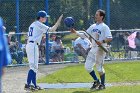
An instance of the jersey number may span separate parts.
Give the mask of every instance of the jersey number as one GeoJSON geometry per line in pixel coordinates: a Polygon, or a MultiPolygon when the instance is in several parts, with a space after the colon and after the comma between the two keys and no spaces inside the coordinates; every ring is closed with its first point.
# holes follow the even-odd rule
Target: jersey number
{"type": "Polygon", "coordinates": [[[29,34],[29,36],[32,36],[33,31],[33,27],[30,27],[29,34]]]}

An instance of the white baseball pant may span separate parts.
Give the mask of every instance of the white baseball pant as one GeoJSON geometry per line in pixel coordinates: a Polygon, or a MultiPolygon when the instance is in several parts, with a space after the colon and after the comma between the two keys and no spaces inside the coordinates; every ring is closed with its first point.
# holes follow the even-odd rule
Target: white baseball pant
{"type": "Polygon", "coordinates": [[[39,56],[39,52],[38,45],[35,43],[28,43],[26,46],[26,50],[27,56],[29,63],[29,65],[30,69],[31,69],[35,72],[39,71],[38,70],[38,66],[39,56]]]}
{"type": "Polygon", "coordinates": [[[105,71],[103,67],[105,55],[106,55],[106,51],[105,53],[101,48],[97,47],[92,47],[87,56],[85,64],[85,69],[90,73],[92,70],[93,72],[93,65],[94,67],[96,63],[96,67],[98,72],[102,72],[105,73],[105,71]]]}

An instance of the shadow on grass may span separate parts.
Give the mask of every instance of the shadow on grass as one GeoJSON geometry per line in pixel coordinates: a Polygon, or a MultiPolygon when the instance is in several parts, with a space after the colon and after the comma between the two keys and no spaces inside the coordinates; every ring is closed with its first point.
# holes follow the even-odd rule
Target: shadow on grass
{"type": "Polygon", "coordinates": [[[93,93],[99,91],[104,91],[102,90],[88,90],[90,91],[86,90],[88,91],[75,91],[71,93],[93,93]]]}
{"type": "Polygon", "coordinates": [[[94,90],[92,91],[75,91],[72,93],[92,93],[98,90],[94,90]]]}

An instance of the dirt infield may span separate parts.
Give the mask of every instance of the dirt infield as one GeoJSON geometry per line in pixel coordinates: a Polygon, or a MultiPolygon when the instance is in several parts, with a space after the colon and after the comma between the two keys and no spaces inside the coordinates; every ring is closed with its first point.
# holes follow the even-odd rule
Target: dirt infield
{"type": "MultiPolygon", "coordinates": [[[[8,67],[5,69],[5,73],[2,80],[3,84],[3,93],[26,93],[26,91],[24,89],[24,85],[26,82],[27,73],[29,68],[28,66],[21,66],[19,67],[8,67]]],[[[41,76],[50,74],[58,70],[59,69],[60,69],[69,65],[76,65],[76,63],[69,63],[65,64],[61,64],[45,65],[40,65],[39,68],[38,75],[36,76],[40,77],[41,76]]]]}

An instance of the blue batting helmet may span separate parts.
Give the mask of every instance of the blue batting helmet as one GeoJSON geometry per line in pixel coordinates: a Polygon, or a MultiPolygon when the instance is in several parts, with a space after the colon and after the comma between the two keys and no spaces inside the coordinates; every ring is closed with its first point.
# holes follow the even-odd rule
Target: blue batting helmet
{"type": "Polygon", "coordinates": [[[73,17],[66,17],[64,20],[65,25],[68,27],[73,27],[74,25],[74,21],[73,17]]]}
{"type": "Polygon", "coordinates": [[[49,14],[48,16],[46,12],[41,10],[41,12],[40,10],[37,14],[37,17],[49,17],[49,14]]]}

